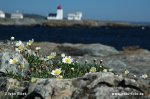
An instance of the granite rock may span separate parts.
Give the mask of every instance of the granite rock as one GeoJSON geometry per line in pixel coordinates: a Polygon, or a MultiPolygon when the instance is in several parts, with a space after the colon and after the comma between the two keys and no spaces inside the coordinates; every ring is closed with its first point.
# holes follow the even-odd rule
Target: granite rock
{"type": "Polygon", "coordinates": [[[1,63],[0,67],[0,71],[7,74],[8,73],[12,72],[13,74],[18,75],[26,76],[27,72],[29,68],[29,64],[25,58],[20,54],[18,52],[7,50],[8,51],[4,51],[4,52],[0,54],[0,59],[1,63]],[[17,59],[18,63],[17,61],[17,64],[11,64],[9,63],[10,59],[14,59],[13,58],[17,59]],[[22,70],[21,71],[18,67],[19,65],[23,66],[22,70]]]}
{"type": "Polygon", "coordinates": [[[26,98],[24,99],[29,99],[31,98],[38,97],[41,99],[140,99],[146,99],[150,98],[150,85],[145,82],[145,81],[137,79],[133,79],[121,76],[118,76],[110,72],[105,72],[107,73],[89,73],[82,77],[71,79],[37,79],[36,83],[34,83],[30,84],[29,91],[29,92],[26,98]],[[129,94],[131,95],[126,95],[129,94]]]}

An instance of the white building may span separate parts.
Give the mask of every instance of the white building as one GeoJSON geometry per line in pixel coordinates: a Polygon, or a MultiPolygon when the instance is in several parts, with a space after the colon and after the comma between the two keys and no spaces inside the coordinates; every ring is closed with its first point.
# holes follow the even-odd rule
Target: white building
{"type": "Polygon", "coordinates": [[[4,12],[0,10],[0,18],[5,18],[5,13],[4,12]]]}
{"type": "Polygon", "coordinates": [[[76,12],[74,13],[69,13],[68,16],[68,20],[81,20],[82,18],[82,12],[76,12]]]}
{"type": "Polygon", "coordinates": [[[18,11],[15,12],[17,13],[12,13],[11,15],[11,19],[23,19],[24,18],[22,13],[21,13],[18,11]]]}
{"type": "Polygon", "coordinates": [[[50,13],[48,17],[46,18],[49,20],[63,20],[63,10],[60,4],[57,8],[57,13],[50,13]]]}

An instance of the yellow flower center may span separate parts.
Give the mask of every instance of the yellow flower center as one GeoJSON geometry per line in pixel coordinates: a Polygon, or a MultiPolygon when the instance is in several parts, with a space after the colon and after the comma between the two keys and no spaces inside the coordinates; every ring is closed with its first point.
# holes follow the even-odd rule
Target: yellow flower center
{"type": "Polygon", "coordinates": [[[72,61],[68,58],[64,61],[66,61],[66,63],[70,63],[72,61]]]}
{"type": "Polygon", "coordinates": [[[94,67],[93,66],[90,70],[91,73],[95,73],[96,72],[96,68],[94,67]]]}
{"type": "Polygon", "coordinates": [[[15,59],[13,59],[12,62],[12,64],[17,64],[17,60],[15,59]]]}
{"type": "Polygon", "coordinates": [[[127,70],[125,70],[125,75],[128,75],[129,73],[129,71],[127,70]]]}
{"type": "Polygon", "coordinates": [[[33,43],[33,41],[29,41],[29,45],[32,45],[33,43]]]}
{"type": "Polygon", "coordinates": [[[58,75],[62,72],[60,70],[56,70],[54,73],[56,75],[58,75]]]}
{"type": "Polygon", "coordinates": [[[21,45],[17,48],[21,51],[22,51],[24,47],[21,45]]]}
{"type": "Polygon", "coordinates": [[[51,59],[54,58],[50,55],[46,57],[49,59],[51,59]]]}

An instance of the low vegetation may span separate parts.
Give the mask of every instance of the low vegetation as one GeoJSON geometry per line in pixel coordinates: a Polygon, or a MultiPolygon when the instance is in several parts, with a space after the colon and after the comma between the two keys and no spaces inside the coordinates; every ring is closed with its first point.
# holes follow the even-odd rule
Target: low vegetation
{"type": "MultiPolygon", "coordinates": [[[[94,59],[92,63],[89,63],[87,59],[84,63],[85,64],[80,64],[76,59],[64,53],[58,54],[55,52],[51,52],[51,54],[43,57],[44,56],[41,56],[39,52],[41,49],[41,47],[37,47],[33,48],[32,46],[34,42],[34,40],[33,39],[28,41],[26,44],[21,41],[17,41],[13,40],[16,39],[13,37],[12,36],[9,44],[14,48],[15,52],[16,51],[22,55],[27,60],[29,64],[29,68],[26,74],[27,75],[18,75],[17,73],[10,71],[7,72],[8,76],[12,78],[15,78],[19,80],[29,80],[32,82],[33,82],[37,79],[35,78],[56,78],[60,79],[64,78],[66,79],[79,77],[85,75],[86,73],[103,72],[113,72],[113,69],[105,67],[102,60],[97,61],[99,60],[94,59]]],[[[12,59],[8,60],[10,65],[13,67],[15,67],[17,66],[18,71],[22,72],[23,71],[25,67],[24,64],[19,64],[19,63],[16,57],[12,57],[12,59]]],[[[124,71],[124,75],[127,76],[128,76],[129,72],[127,69],[124,71]]],[[[143,76],[141,77],[145,79],[149,77],[146,74],[142,75],[143,76]]]]}

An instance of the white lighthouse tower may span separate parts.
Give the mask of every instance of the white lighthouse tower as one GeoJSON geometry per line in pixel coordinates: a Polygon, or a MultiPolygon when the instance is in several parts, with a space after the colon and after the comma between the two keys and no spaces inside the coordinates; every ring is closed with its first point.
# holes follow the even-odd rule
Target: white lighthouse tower
{"type": "Polygon", "coordinates": [[[63,20],[63,10],[60,4],[58,7],[57,5],[57,13],[50,13],[48,17],[46,18],[49,20],[63,20]]]}
{"type": "Polygon", "coordinates": [[[63,10],[60,4],[57,8],[57,19],[59,20],[63,20],[63,10]]]}

